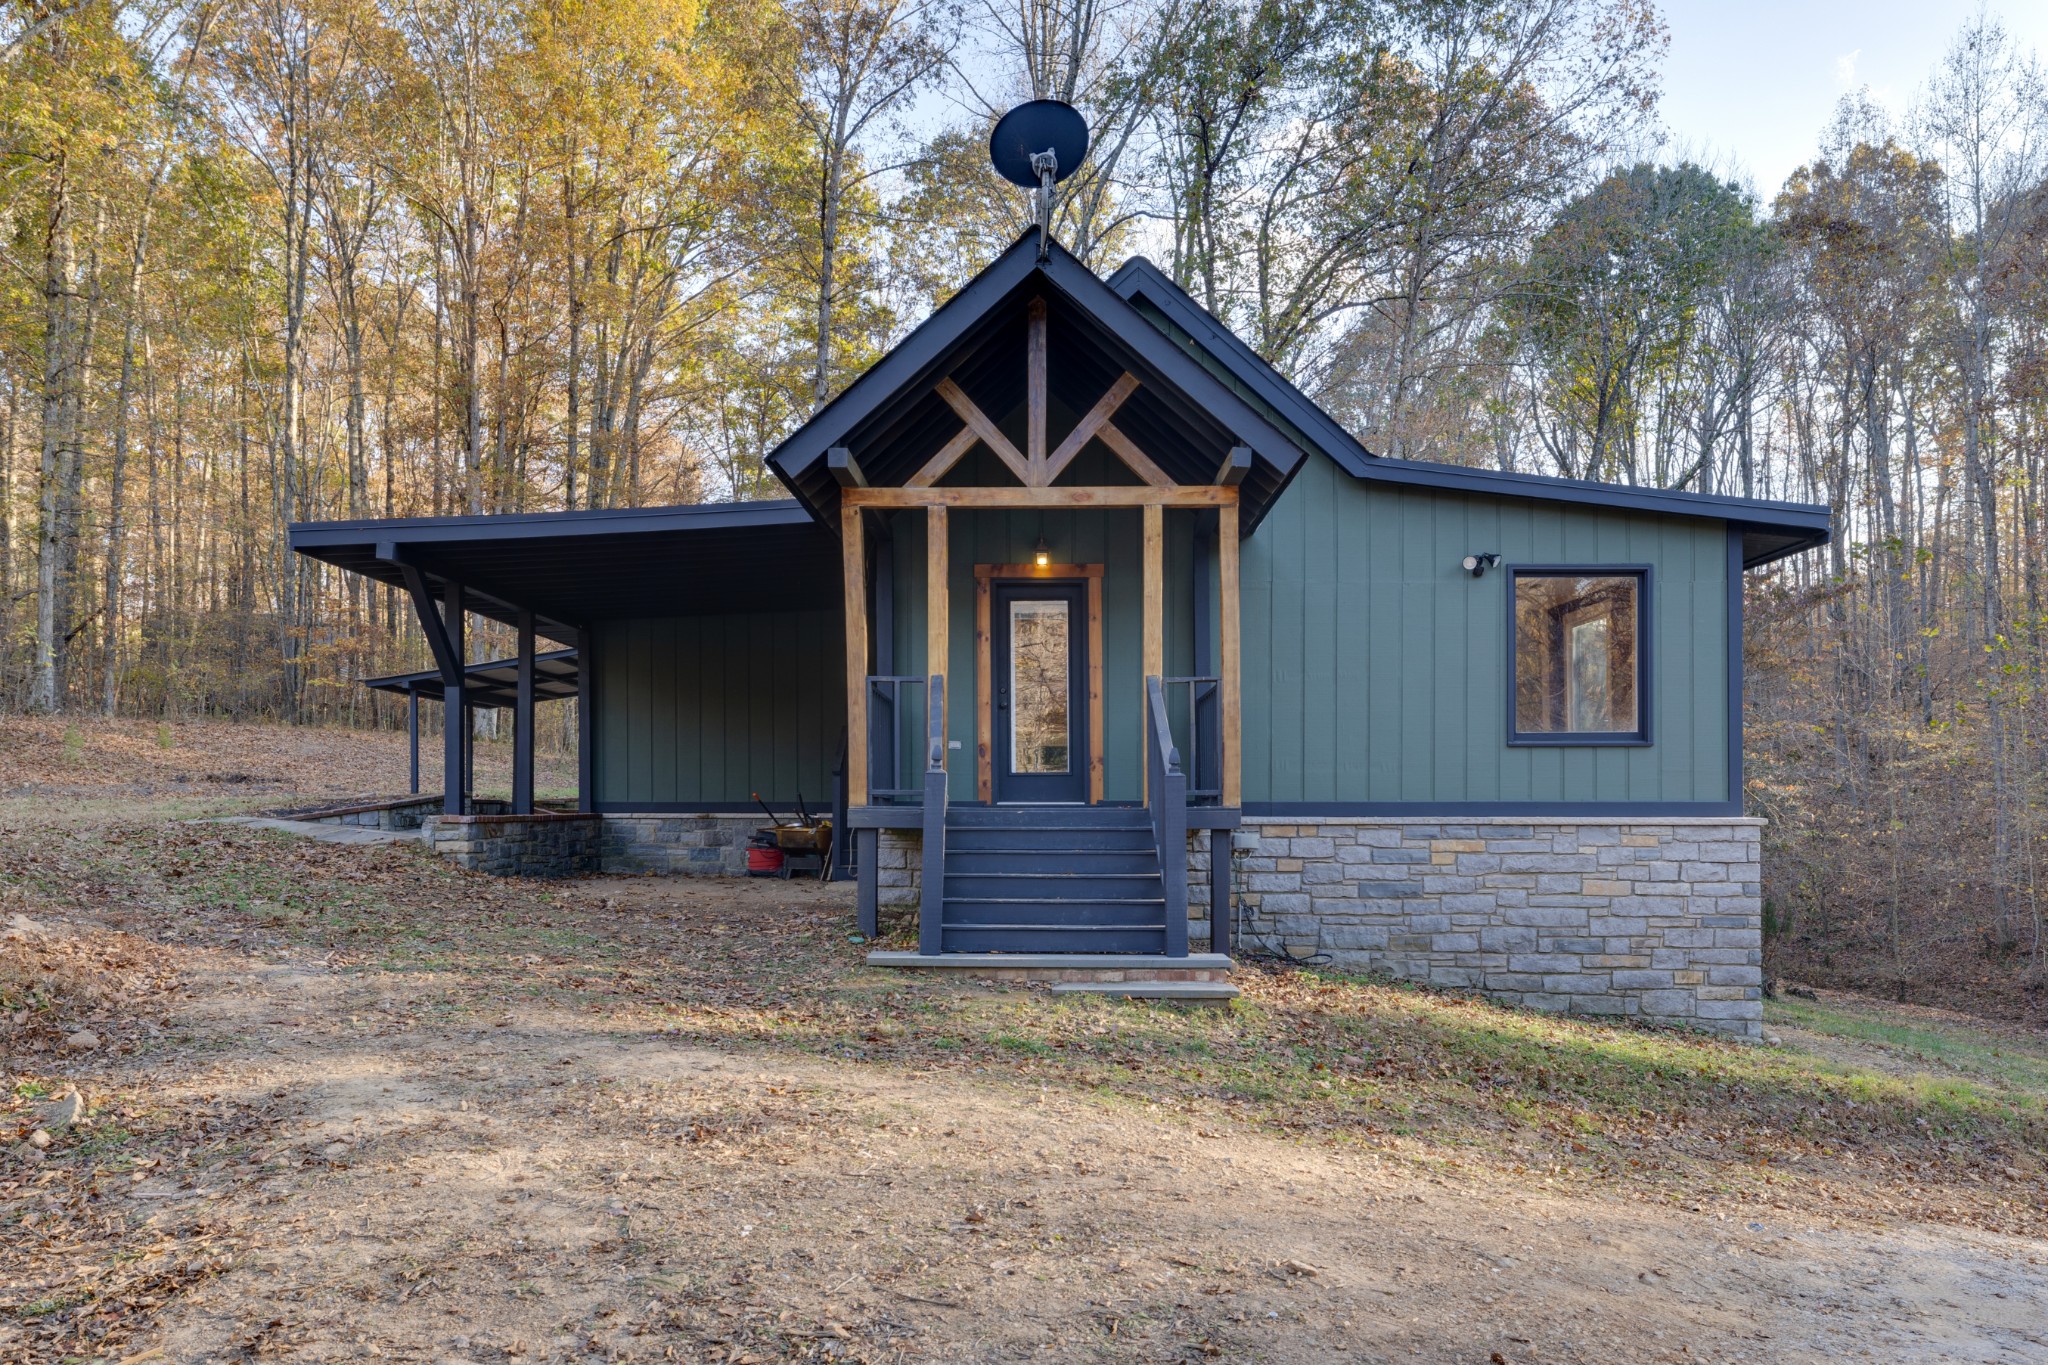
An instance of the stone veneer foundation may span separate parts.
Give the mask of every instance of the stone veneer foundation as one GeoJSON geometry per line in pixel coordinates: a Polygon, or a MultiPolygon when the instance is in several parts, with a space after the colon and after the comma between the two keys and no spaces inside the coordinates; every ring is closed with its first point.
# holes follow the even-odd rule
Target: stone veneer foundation
{"type": "Polygon", "coordinates": [[[596,814],[543,812],[530,814],[437,815],[427,820],[424,827],[429,848],[467,869],[502,876],[556,878],[600,871],[600,851],[605,817],[596,814]]]}
{"type": "Polygon", "coordinates": [[[1322,955],[1338,967],[1377,971],[1442,987],[1475,990],[1528,1008],[1679,1023],[1755,1039],[1762,1031],[1760,819],[1721,817],[1635,821],[1536,819],[1383,819],[1247,820],[1255,846],[1234,857],[1242,942],[1297,957],[1322,955]]]}
{"type": "MultiPolygon", "coordinates": [[[[1753,1038],[1762,1033],[1760,819],[1728,817],[1653,820],[1297,818],[1251,818],[1241,828],[1251,846],[1233,855],[1234,946],[1486,994],[1530,1009],[1643,1019],[1753,1038]]],[[[881,831],[877,876],[881,905],[914,909],[918,897],[920,837],[913,832],[881,831]]],[[[1209,855],[1207,834],[1189,840],[1190,943],[1208,945],[1209,855]]]]}
{"type": "MultiPolygon", "coordinates": [[[[1300,818],[1246,818],[1233,857],[1234,946],[1481,993],[1532,1009],[1682,1024],[1753,1039],[1762,1034],[1760,820],[1730,817],[1647,820],[1300,818]]],[[[744,870],[744,841],[759,819],[737,815],[571,815],[435,817],[428,826],[431,845],[467,867],[501,875],[560,876],[592,871],[733,876],[744,870]]],[[[920,836],[910,831],[879,831],[876,874],[880,904],[914,911],[919,895],[920,836]]],[[[1190,944],[1198,951],[1209,943],[1209,842],[1205,831],[1189,843],[1190,944]]]]}

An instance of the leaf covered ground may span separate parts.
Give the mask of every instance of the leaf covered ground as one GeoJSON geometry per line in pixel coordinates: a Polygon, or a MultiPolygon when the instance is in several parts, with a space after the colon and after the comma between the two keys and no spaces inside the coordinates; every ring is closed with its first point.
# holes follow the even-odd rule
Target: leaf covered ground
{"type": "Polygon", "coordinates": [[[462,873],[411,848],[326,845],[194,818],[257,800],[234,793],[137,797],[129,785],[0,803],[0,1253],[0,1360],[461,1359],[1505,1359],[2019,1359],[2047,1347],[2048,1049],[2035,1034],[1884,1015],[1850,1000],[1793,1001],[1772,1016],[1788,1043],[1765,1048],[1532,1015],[1380,982],[1252,966],[1230,1011],[1056,999],[1040,990],[866,969],[844,887],[652,879],[511,883],[462,873]],[[78,1121],[48,1131],[75,1095],[78,1121]]]}

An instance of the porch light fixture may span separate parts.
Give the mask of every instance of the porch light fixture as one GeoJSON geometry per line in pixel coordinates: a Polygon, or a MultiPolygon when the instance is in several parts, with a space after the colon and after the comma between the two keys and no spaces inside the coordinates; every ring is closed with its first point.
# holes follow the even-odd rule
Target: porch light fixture
{"type": "Polygon", "coordinates": [[[1034,561],[1036,566],[1041,569],[1050,567],[1051,561],[1051,556],[1049,548],[1042,534],[1037,541],[1034,553],[1034,561]]]}
{"type": "Polygon", "coordinates": [[[1461,562],[1461,566],[1475,578],[1479,578],[1489,569],[1498,567],[1501,561],[1501,556],[1493,551],[1466,555],[1461,562]]]}

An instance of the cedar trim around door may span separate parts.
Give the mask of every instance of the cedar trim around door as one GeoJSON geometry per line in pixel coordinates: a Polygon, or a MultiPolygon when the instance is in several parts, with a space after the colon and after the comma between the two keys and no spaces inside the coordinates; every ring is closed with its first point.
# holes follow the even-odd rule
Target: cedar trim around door
{"type": "Polygon", "coordinates": [[[1054,564],[1041,567],[1034,563],[1015,564],[978,564],[974,565],[976,616],[976,799],[983,804],[993,803],[992,585],[997,580],[1086,580],[1087,590],[1088,804],[1101,804],[1104,790],[1103,746],[1102,621],[1102,564],[1054,564]]]}

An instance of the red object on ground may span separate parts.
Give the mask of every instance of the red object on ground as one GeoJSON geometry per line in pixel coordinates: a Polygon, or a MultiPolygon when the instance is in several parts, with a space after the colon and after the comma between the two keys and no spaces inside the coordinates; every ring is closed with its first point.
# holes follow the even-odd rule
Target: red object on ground
{"type": "Polygon", "coordinates": [[[782,869],[784,861],[784,853],[780,848],[770,847],[748,847],[747,852],[747,871],[749,875],[771,875],[779,873],[782,869]]]}

